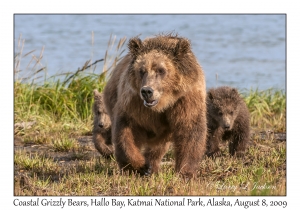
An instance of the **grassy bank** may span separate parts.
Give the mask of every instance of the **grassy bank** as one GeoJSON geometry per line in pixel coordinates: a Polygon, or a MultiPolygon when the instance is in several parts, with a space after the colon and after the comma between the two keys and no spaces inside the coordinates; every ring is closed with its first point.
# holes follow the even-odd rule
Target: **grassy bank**
{"type": "MultiPolygon", "coordinates": [[[[162,162],[162,168],[159,174],[148,177],[141,177],[133,175],[123,175],[119,173],[116,161],[103,159],[95,150],[91,141],[93,89],[103,90],[109,68],[114,66],[121,56],[120,52],[125,41],[120,40],[117,47],[117,54],[109,66],[106,57],[98,62],[104,62],[104,73],[94,73],[88,70],[93,66],[91,61],[86,63],[74,73],[69,73],[61,77],[43,79],[43,82],[37,80],[38,76],[45,69],[41,68],[32,69],[32,75],[25,80],[17,78],[14,83],[14,89],[15,151],[14,155],[15,181],[14,187],[16,195],[286,195],[286,142],[277,140],[272,135],[262,138],[258,135],[253,135],[251,145],[243,158],[230,157],[225,144],[223,145],[222,156],[215,159],[205,157],[199,164],[197,178],[187,183],[174,172],[174,157],[171,150],[167,153],[162,162]]],[[[283,91],[270,89],[265,91],[253,90],[245,90],[242,94],[251,113],[251,128],[254,133],[265,132],[286,132],[286,97],[283,91]]],[[[15,73],[18,73],[18,60],[23,56],[17,54],[15,61],[15,73]]]]}

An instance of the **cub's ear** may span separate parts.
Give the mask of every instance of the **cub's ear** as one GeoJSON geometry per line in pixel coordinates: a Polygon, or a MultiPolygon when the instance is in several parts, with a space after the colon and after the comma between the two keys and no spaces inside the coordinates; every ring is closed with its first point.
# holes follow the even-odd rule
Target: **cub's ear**
{"type": "Polygon", "coordinates": [[[97,100],[102,99],[102,93],[99,93],[97,89],[94,89],[93,92],[95,101],[97,98],[97,100]]]}
{"type": "Polygon", "coordinates": [[[238,92],[236,88],[232,88],[231,92],[232,90],[232,93],[238,93],[238,92]]]}
{"type": "Polygon", "coordinates": [[[211,90],[208,94],[209,99],[212,100],[213,98],[213,94],[211,90]]]}
{"type": "Polygon", "coordinates": [[[136,57],[138,53],[142,46],[142,42],[140,38],[136,37],[135,37],[133,38],[132,38],[129,40],[128,47],[131,54],[132,55],[135,57],[136,57]]]}
{"type": "Polygon", "coordinates": [[[231,98],[235,100],[243,100],[242,97],[242,96],[236,88],[232,88],[231,93],[231,98]]]}
{"type": "Polygon", "coordinates": [[[94,96],[99,95],[99,93],[97,89],[94,89],[93,92],[94,96]]]}
{"type": "Polygon", "coordinates": [[[236,88],[232,88],[231,92],[231,96],[234,96],[239,95],[239,94],[236,88]]]}
{"type": "Polygon", "coordinates": [[[182,38],[180,38],[175,47],[174,52],[174,56],[178,58],[182,57],[185,54],[189,51],[190,51],[190,44],[189,40],[182,38]]]}

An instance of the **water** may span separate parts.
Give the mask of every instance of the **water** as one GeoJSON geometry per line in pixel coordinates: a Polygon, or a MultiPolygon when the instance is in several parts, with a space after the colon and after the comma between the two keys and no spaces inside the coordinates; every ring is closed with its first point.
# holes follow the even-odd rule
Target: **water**
{"type": "MultiPolygon", "coordinates": [[[[35,49],[34,54],[38,56],[43,46],[45,47],[41,64],[47,67],[48,76],[62,72],[75,71],[90,59],[94,61],[104,57],[110,35],[115,35],[117,40],[124,37],[130,38],[139,35],[142,39],[163,32],[175,31],[181,36],[187,37],[192,42],[192,49],[204,70],[208,88],[223,85],[228,85],[243,89],[264,89],[273,88],[285,90],[286,84],[286,15],[281,15],[14,15],[15,28],[14,33],[17,41],[21,33],[25,41],[23,54],[35,49]],[[94,36],[92,45],[92,31],[94,36]]],[[[24,72],[31,57],[24,57],[21,62],[21,68],[24,72]]],[[[102,67],[99,63],[95,72],[101,72],[102,67]]],[[[14,52],[18,52],[16,43],[14,52]]]]}

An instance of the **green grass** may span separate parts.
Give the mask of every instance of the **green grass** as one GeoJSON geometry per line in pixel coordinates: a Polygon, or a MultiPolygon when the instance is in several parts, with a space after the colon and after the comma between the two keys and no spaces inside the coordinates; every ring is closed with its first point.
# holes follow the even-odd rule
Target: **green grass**
{"type": "Polygon", "coordinates": [[[253,146],[249,150],[244,159],[239,159],[231,157],[227,153],[222,157],[216,159],[206,158],[199,164],[198,178],[187,182],[174,172],[174,163],[168,164],[163,163],[161,171],[157,174],[150,177],[142,177],[135,175],[123,175],[119,173],[117,165],[114,160],[106,160],[99,156],[95,156],[87,160],[77,160],[72,162],[62,164],[50,158],[45,159],[43,156],[36,155],[32,157],[27,153],[23,152],[17,152],[15,159],[15,167],[16,171],[23,170],[21,175],[15,178],[26,177],[28,180],[15,195],[33,195],[37,190],[41,190],[40,183],[47,182],[47,187],[45,191],[39,191],[39,195],[147,195],[286,195],[285,187],[286,183],[285,176],[285,156],[280,155],[280,149],[275,148],[267,153],[269,157],[265,158],[267,152],[260,152],[258,147],[253,146]],[[265,188],[258,188],[262,186],[265,188]]]}
{"type": "Polygon", "coordinates": [[[286,95],[284,91],[280,90],[269,89],[263,91],[255,90],[251,90],[244,93],[244,98],[251,114],[251,125],[258,127],[261,129],[265,129],[270,128],[283,132],[286,130],[286,95]]]}
{"type": "MultiPolygon", "coordinates": [[[[241,158],[230,157],[225,143],[222,148],[222,156],[214,159],[205,157],[199,164],[196,179],[187,182],[174,172],[174,157],[171,150],[165,155],[160,172],[150,177],[141,177],[137,175],[128,175],[120,174],[116,161],[103,159],[94,148],[89,137],[82,137],[91,135],[92,125],[92,117],[93,89],[103,90],[109,71],[119,61],[125,39],[121,39],[116,47],[117,55],[110,59],[107,52],[103,61],[103,69],[102,73],[87,72],[92,66],[90,60],[74,73],[65,74],[64,79],[60,76],[38,80],[39,76],[46,68],[39,66],[41,58],[31,70],[28,78],[20,78],[18,74],[19,63],[21,58],[32,54],[33,52],[22,55],[21,51],[15,55],[14,110],[15,123],[36,122],[29,127],[15,127],[15,151],[14,158],[15,180],[15,195],[286,195],[286,144],[272,138],[262,139],[258,137],[253,139],[251,144],[245,155],[241,158]],[[81,138],[89,141],[80,141],[81,138]]],[[[266,91],[248,90],[242,93],[251,114],[251,128],[256,131],[262,131],[271,130],[275,132],[286,132],[286,96],[283,91],[271,89],[266,91]]],[[[108,43],[111,50],[113,40],[108,43]]]]}
{"type": "Polygon", "coordinates": [[[77,144],[76,141],[77,140],[65,138],[61,138],[63,139],[55,140],[53,142],[53,146],[55,151],[62,152],[67,152],[71,150],[71,149],[75,149],[77,144]]]}
{"type": "Polygon", "coordinates": [[[45,174],[57,173],[59,168],[55,162],[50,158],[48,158],[42,155],[36,155],[38,154],[33,155],[29,155],[26,153],[18,151],[19,152],[15,152],[14,161],[15,165],[19,166],[20,168],[20,170],[28,170],[32,172],[34,174],[45,174]]]}

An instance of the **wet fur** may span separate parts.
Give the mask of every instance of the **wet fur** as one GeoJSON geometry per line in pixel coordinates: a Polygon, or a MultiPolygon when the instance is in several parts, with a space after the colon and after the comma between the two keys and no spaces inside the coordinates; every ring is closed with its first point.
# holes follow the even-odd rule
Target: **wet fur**
{"type": "Polygon", "coordinates": [[[208,112],[207,116],[208,122],[208,131],[207,150],[206,154],[209,156],[218,155],[220,150],[219,147],[219,143],[221,140],[225,140],[229,141],[229,153],[232,155],[236,155],[241,156],[246,149],[249,141],[250,123],[250,115],[247,107],[245,103],[235,88],[227,87],[226,86],[213,89],[209,89],[207,96],[207,108],[208,112]]]}
{"type": "Polygon", "coordinates": [[[159,170],[159,166],[162,158],[169,148],[169,143],[173,141],[175,154],[175,170],[180,173],[188,177],[194,176],[198,165],[201,160],[206,148],[206,105],[205,101],[206,95],[204,74],[202,70],[190,48],[189,40],[170,34],[168,35],[161,35],[141,41],[139,38],[132,38],[128,44],[129,52],[117,66],[113,71],[111,77],[104,90],[104,100],[107,110],[112,122],[112,140],[115,146],[115,155],[120,169],[138,172],[142,175],[148,175],[159,170]],[[151,107],[145,107],[141,93],[141,88],[146,86],[153,88],[153,95],[150,100],[158,100],[158,105],[151,107]],[[160,74],[163,68],[164,74],[160,74]]]}

